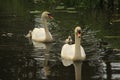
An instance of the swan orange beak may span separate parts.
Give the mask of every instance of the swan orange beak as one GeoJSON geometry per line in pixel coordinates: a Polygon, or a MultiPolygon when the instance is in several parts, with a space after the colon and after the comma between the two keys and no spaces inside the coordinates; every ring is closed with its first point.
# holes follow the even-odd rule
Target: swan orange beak
{"type": "Polygon", "coordinates": [[[81,36],[81,32],[82,31],[78,30],[77,35],[80,39],[81,36]]]}
{"type": "Polygon", "coordinates": [[[77,35],[80,39],[81,35],[79,32],[77,35]]]}
{"type": "Polygon", "coordinates": [[[51,14],[48,14],[48,16],[50,19],[54,19],[51,14]]]}
{"type": "Polygon", "coordinates": [[[53,17],[51,16],[48,17],[51,19],[53,19],[53,17]]]}

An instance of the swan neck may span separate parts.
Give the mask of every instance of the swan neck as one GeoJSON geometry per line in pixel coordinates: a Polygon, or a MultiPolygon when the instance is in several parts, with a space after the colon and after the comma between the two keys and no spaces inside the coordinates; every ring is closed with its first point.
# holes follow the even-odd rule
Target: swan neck
{"type": "Polygon", "coordinates": [[[75,49],[76,53],[80,53],[80,50],[81,38],[80,38],[75,35],[75,49]]]}
{"type": "Polygon", "coordinates": [[[76,47],[80,47],[81,42],[81,38],[78,38],[76,35],[75,37],[75,43],[76,47]]]}
{"type": "Polygon", "coordinates": [[[75,58],[73,59],[78,60],[79,60],[79,57],[81,57],[81,51],[80,44],[81,38],[77,37],[77,35],[75,35],[75,58]]]}
{"type": "Polygon", "coordinates": [[[47,23],[47,19],[43,17],[41,17],[41,19],[43,26],[46,32],[47,31],[48,31],[47,23]]]}

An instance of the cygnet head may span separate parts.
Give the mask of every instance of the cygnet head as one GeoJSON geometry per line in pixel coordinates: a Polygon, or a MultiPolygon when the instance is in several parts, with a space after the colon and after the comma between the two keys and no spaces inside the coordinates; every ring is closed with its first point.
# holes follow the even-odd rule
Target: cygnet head
{"type": "Polygon", "coordinates": [[[26,35],[24,36],[27,38],[31,38],[32,36],[32,30],[29,30],[29,33],[26,35]]]}
{"type": "Polygon", "coordinates": [[[80,26],[77,26],[75,29],[75,35],[80,38],[81,36],[81,31],[82,31],[80,26]]]}
{"type": "Polygon", "coordinates": [[[66,44],[72,44],[73,40],[72,40],[71,36],[68,36],[68,37],[65,41],[66,44]]]}
{"type": "Polygon", "coordinates": [[[50,12],[46,11],[44,11],[41,16],[41,18],[45,19],[49,19],[47,18],[52,19],[54,18],[52,17],[50,12]]]}

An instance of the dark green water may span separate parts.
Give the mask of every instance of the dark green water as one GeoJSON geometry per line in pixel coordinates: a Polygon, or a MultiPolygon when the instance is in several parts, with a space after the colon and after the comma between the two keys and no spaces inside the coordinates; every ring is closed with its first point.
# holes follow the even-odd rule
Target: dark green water
{"type": "MultiPolygon", "coordinates": [[[[39,23],[40,14],[34,13],[29,13],[34,10],[35,10],[36,5],[32,3],[32,1],[28,2],[27,0],[25,2],[24,0],[18,1],[11,0],[11,1],[5,0],[7,1],[0,1],[0,80],[44,80],[42,79],[51,80],[75,80],[75,74],[73,65],[68,67],[64,67],[61,61],[60,53],[62,45],[64,44],[63,41],[68,37],[66,36],[70,35],[74,36],[73,31],[76,25],[80,25],[82,28],[84,32],[83,33],[83,39],[82,43],[84,48],[87,55],[87,59],[83,62],[82,67],[82,80],[115,80],[120,78],[119,76],[120,72],[120,65],[119,63],[120,59],[119,57],[120,55],[113,51],[107,51],[105,52],[101,49],[97,47],[97,42],[101,39],[102,39],[108,43],[107,47],[115,48],[119,49],[120,47],[120,39],[119,34],[120,26],[119,28],[120,23],[108,23],[108,21],[103,12],[98,12],[92,13],[94,12],[80,10],[74,13],[73,12],[68,12],[68,10],[48,10],[51,12],[55,19],[52,24],[54,26],[50,28],[51,32],[56,41],[52,43],[48,44],[39,43],[34,43],[24,37],[28,32],[28,31],[33,29],[36,25],[35,21],[36,19],[39,23]],[[92,33],[97,30],[97,33],[92,33]],[[105,37],[105,36],[109,36],[110,37],[105,37]]],[[[39,10],[42,11],[47,9],[48,8],[43,8],[43,5],[39,10]]]]}

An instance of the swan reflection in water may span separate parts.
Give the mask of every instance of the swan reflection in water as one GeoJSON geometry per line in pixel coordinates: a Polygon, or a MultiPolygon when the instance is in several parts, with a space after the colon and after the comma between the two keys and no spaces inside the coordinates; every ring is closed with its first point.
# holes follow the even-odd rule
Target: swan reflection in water
{"type": "Polygon", "coordinates": [[[33,55],[35,60],[37,60],[38,69],[37,72],[38,77],[42,79],[47,79],[47,78],[50,74],[50,68],[49,63],[50,55],[49,50],[50,52],[51,46],[53,44],[49,43],[43,43],[32,41],[33,42],[34,50],[33,54],[31,55],[33,55]]]}

